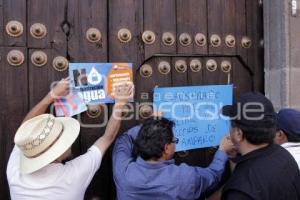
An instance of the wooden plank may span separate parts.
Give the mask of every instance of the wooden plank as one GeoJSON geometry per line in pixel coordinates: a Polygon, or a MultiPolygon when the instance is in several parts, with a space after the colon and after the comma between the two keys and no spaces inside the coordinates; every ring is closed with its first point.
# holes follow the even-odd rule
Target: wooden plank
{"type": "Polygon", "coordinates": [[[221,9],[223,9],[222,5],[224,0],[209,0],[207,1],[208,15],[208,37],[207,41],[210,43],[209,46],[208,50],[209,54],[222,54],[223,52],[223,46],[224,42],[222,38],[223,38],[222,25],[222,20],[224,11],[221,9]],[[218,35],[221,39],[221,45],[218,47],[213,47],[210,42],[210,39],[212,35],[218,35]]]}
{"type": "MultiPolygon", "coordinates": [[[[108,21],[107,14],[107,6],[108,1],[104,0],[97,1],[95,0],[90,0],[89,2],[77,0],[68,0],[68,14],[67,18],[70,25],[70,31],[68,43],[68,56],[72,62],[108,62],[107,30],[107,25],[108,21]],[[98,30],[101,34],[100,40],[96,39],[96,42],[90,42],[87,37],[87,31],[91,28],[99,29],[98,30]]],[[[100,116],[90,116],[88,111],[77,116],[81,124],[80,143],[81,153],[85,153],[94,143],[96,140],[104,134],[110,110],[110,106],[103,104],[105,105],[98,105],[91,110],[100,109],[100,116]]],[[[86,191],[85,198],[88,199],[96,198],[103,199],[111,199],[113,192],[113,186],[111,164],[111,156],[108,150],[102,161],[101,167],[95,175],[86,191]]],[[[90,36],[95,33],[92,32],[90,36]]]]}
{"type": "Polygon", "coordinates": [[[192,4],[193,2],[189,0],[177,0],[176,3],[176,7],[177,27],[177,52],[180,53],[185,53],[187,54],[192,52],[193,50],[193,42],[194,44],[193,37],[193,32],[192,27],[191,16],[193,13],[191,12],[192,4]],[[182,45],[180,37],[183,34],[188,34],[186,35],[190,37],[190,44],[182,45]]]}
{"type": "Polygon", "coordinates": [[[144,31],[150,30],[154,32],[156,38],[154,44],[144,44],[145,54],[145,59],[147,59],[154,54],[163,53],[176,53],[176,41],[174,41],[173,45],[168,46],[164,44],[162,40],[163,34],[167,32],[172,33],[176,40],[176,20],[175,5],[175,0],[153,0],[151,1],[144,1],[144,18],[143,22],[144,24],[144,31]]]}
{"type": "Polygon", "coordinates": [[[183,61],[187,66],[188,62],[187,64],[187,58],[185,57],[173,57],[171,63],[172,81],[172,86],[187,86],[188,84],[188,74],[187,69],[186,67],[186,71],[182,73],[183,72],[179,72],[175,69],[176,63],[176,62],[180,61],[179,62],[183,61]]]}
{"type": "MultiPolygon", "coordinates": [[[[225,15],[224,9],[226,6],[227,1],[223,0],[211,0],[207,2],[208,4],[207,9],[208,7],[208,33],[209,37],[208,40],[210,41],[211,36],[215,35],[219,36],[219,41],[221,38],[221,43],[219,47],[214,47],[210,42],[209,49],[209,54],[214,54],[223,55],[225,51],[224,32],[223,28],[224,29],[223,25],[224,21],[228,22],[228,20],[232,18],[227,12],[225,15]]],[[[204,66],[205,66],[204,75],[203,79],[205,84],[211,85],[215,84],[219,84],[225,81],[227,77],[224,73],[223,74],[220,68],[221,59],[218,57],[214,57],[216,58],[206,58],[204,66]],[[216,70],[212,72],[208,70],[206,64],[208,60],[213,59],[217,64],[217,68],[216,70]]],[[[231,28],[228,28],[229,31],[233,30],[232,26],[231,28]]],[[[230,25],[226,24],[225,27],[230,25]]],[[[232,6],[232,2],[231,0],[231,4],[232,6]]]]}
{"type": "Polygon", "coordinates": [[[143,13],[142,15],[143,8],[142,1],[126,0],[110,0],[109,3],[109,30],[108,28],[109,36],[109,46],[111,47],[109,50],[109,62],[133,62],[134,71],[137,69],[144,59],[143,45],[141,42],[141,36],[143,28],[143,13]],[[131,40],[128,42],[121,42],[118,38],[118,34],[119,30],[124,28],[128,29],[131,33],[131,40]]]}
{"type": "MultiPolygon", "coordinates": [[[[234,85],[234,97],[238,96],[244,92],[252,91],[253,82],[253,78],[250,73],[249,70],[254,72],[254,67],[253,62],[255,58],[253,57],[255,49],[253,47],[253,41],[251,47],[247,49],[247,48],[242,47],[241,41],[244,36],[252,38],[249,34],[249,17],[252,18],[252,15],[256,15],[257,10],[252,10],[248,4],[255,1],[241,0],[236,0],[236,32],[238,45],[237,48],[237,55],[239,55],[243,61],[247,66],[243,65],[239,60],[233,58],[233,62],[234,68],[232,77],[234,85]],[[243,76],[243,79],[239,78],[243,76]]],[[[256,28],[254,31],[257,32],[256,28]]]]}
{"type": "Polygon", "coordinates": [[[27,93],[28,87],[27,83],[28,79],[28,71],[26,65],[27,56],[27,52],[25,48],[2,48],[3,55],[3,59],[1,59],[1,72],[2,76],[1,81],[1,88],[2,94],[1,101],[1,105],[5,111],[7,119],[11,122],[5,124],[8,126],[6,130],[11,136],[10,141],[13,142],[13,137],[16,130],[20,124],[28,110],[28,95],[27,93]],[[18,50],[22,52],[24,56],[24,63],[17,67],[12,66],[7,63],[6,58],[7,53],[12,50],[18,50]]]}
{"type": "MultiPolygon", "coordinates": [[[[165,0],[163,1],[157,0],[153,1],[144,1],[144,30],[152,30],[157,33],[156,38],[156,43],[149,45],[145,43],[145,59],[150,58],[154,53],[172,54],[176,53],[176,2],[172,0],[165,0]],[[163,35],[170,32],[173,36],[174,41],[172,45],[166,45],[163,41],[163,35]]],[[[162,57],[158,56],[153,58],[146,63],[152,65],[153,72],[152,76],[148,78],[143,78],[137,74],[137,83],[138,91],[137,89],[138,100],[140,104],[147,103],[152,104],[153,92],[155,87],[164,87],[171,86],[171,70],[167,74],[160,73],[159,67],[162,63],[166,63],[170,70],[171,68],[171,59],[168,57],[162,57]],[[142,98],[149,95],[149,99],[144,99],[142,98]]],[[[144,119],[139,119],[141,123],[144,119]]]]}
{"type": "MultiPolygon", "coordinates": [[[[108,54],[107,39],[107,25],[108,21],[107,14],[107,0],[92,0],[88,1],[74,0],[68,0],[68,21],[70,24],[70,33],[68,43],[68,53],[71,60],[74,58],[78,61],[83,62],[106,62],[108,54]],[[90,42],[87,38],[87,32],[92,28],[96,28],[101,33],[101,37],[90,42]]],[[[89,35],[93,40],[93,31],[89,35]]]]}
{"type": "Polygon", "coordinates": [[[136,82],[140,84],[136,84],[136,89],[137,101],[142,102],[152,101],[152,93],[155,87],[164,87],[171,86],[171,70],[169,73],[165,74],[160,73],[159,68],[160,63],[165,62],[166,64],[171,66],[171,62],[170,64],[171,59],[168,57],[162,57],[158,56],[160,57],[154,57],[145,63],[143,65],[138,71],[139,72],[135,75],[137,76],[136,82]],[[142,77],[141,73],[142,74],[143,66],[148,65],[152,68],[152,75],[148,77],[142,77]],[[144,91],[145,92],[149,94],[149,98],[146,98],[145,95],[143,96],[144,91]]]}
{"type": "MultiPolygon", "coordinates": [[[[111,0],[108,5],[109,13],[109,25],[108,31],[109,41],[108,43],[111,48],[109,48],[109,52],[108,59],[111,62],[128,62],[133,63],[133,74],[136,80],[136,72],[137,70],[144,60],[144,47],[142,42],[141,37],[143,30],[143,1],[125,0],[111,0]],[[131,40],[126,42],[122,42],[118,36],[118,34],[121,29],[126,29],[130,31],[131,36],[131,40]]],[[[129,120],[122,124],[121,131],[132,126],[136,124],[135,120],[129,120]]]]}
{"type": "Polygon", "coordinates": [[[192,42],[190,45],[186,46],[181,45],[179,41],[177,43],[177,47],[178,53],[185,53],[190,54],[188,53],[199,54],[207,54],[207,44],[203,46],[199,46],[195,43],[195,39],[196,34],[200,33],[204,34],[207,38],[207,0],[176,0],[177,26],[177,38],[179,38],[181,33],[187,33],[191,36],[192,42]]]}
{"type": "Polygon", "coordinates": [[[252,87],[253,81],[254,81],[249,72],[243,64],[236,59],[232,59],[233,65],[232,75],[232,79],[234,86],[234,96],[235,98],[242,94],[242,93],[252,91],[252,87]]]}
{"type": "Polygon", "coordinates": [[[259,1],[254,1],[246,0],[247,23],[247,35],[251,38],[252,42],[252,46],[248,51],[248,64],[253,70],[255,75],[254,77],[253,90],[259,91],[263,92],[264,86],[263,62],[263,55],[264,51],[260,43],[263,38],[263,20],[262,7],[263,6],[259,5],[259,1]]]}
{"type": "Polygon", "coordinates": [[[191,21],[193,33],[193,39],[195,40],[195,38],[198,33],[201,33],[205,35],[206,37],[206,43],[204,46],[200,46],[195,43],[195,41],[193,42],[193,53],[198,54],[206,54],[208,53],[207,32],[208,25],[207,24],[208,13],[207,6],[207,1],[205,0],[193,0],[191,4],[191,14],[192,12],[191,21]]]}
{"type": "Polygon", "coordinates": [[[0,39],[0,45],[7,46],[22,46],[20,47],[26,46],[26,34],[27,30],[26,25],[26,0],[3,0],[2,2],[2,6],[0,9],[2,9],[2,17],[4,18],[0,18],[3,20],[3,38],[2,42],[0,39]],[[11,21],[17,21],[21,23],[23,28],[23,34],[17,37],[13,37],[7,34],[5,28],[6,30],[6,25],[11,21]]]}
{"type": "Polygon", "coordinates": [[[1,112],[1,117],[0,128],[1,132],[0,141],[1,146],[0,151],[1,164],[0,166],[1,190],[0,188],[2,199],[9,199],[9,194],[8,187],[6,179],[6,166],[11,152],[14,145],[14,136],[17,129],[20,125],[26,114],[28,110],[28,87],[27,83],[28,79],[28,71],[26,65],[27,56],[27,52],[25,48],[10,48],[0,47],[0,54],[1,58],[0,62],[1,66],[0,71],[1,77],[0,82],[1,100],[0,98],[1,112]],[[24,63],[19,66],[13,66],[9,65],[6,58],[8,53],[12,50],[18,50],[22,52],[24,56],[24,63]]]}
{"type": "Polygon", "coordinates": [[[3,5],[3,1],[5,0],[0,0],[0,19],[3,19],[1,20],[0,21],[0,28],[1,26],[0,33],[0,43],[1,47],[3,44],[5,31],[4,24],[3,18],[4,20],[3,5]]]}
{"type": "Polygon", "coordinates": [[[241,56],[241,57],[246,64],[248,60],[247,55],[247,49],[243,48],[241,44],[242,37],[247,36],[246,15],[246,4],[245,0],[237,0],[235,1],[236,7],[235,11],[236,15],[236,41],[237,51],[237,55],[241,56]]]}
{"type": "Polygon", "coordinates": [[[204,74],[204,78],[203,76],[204,84],[207,85],[226,84],[227,84],[228,77],[221,69],[221,63],[223,60],[223,58],[221,57],[208,57],[210,58],[206,58],[204,62],[204,69],[205,67],[204,74]],[[217,64],[217,69],[214,71],[209,71],[207,67],[207,64],[208,60],[212,60],[216,62],[217,64]]]}
{"type": "Polygon", "coordinates": [[[230,47],[227,45],[226,44],[226,37],[228,37],[228,35],[231,35],[235,37],[236,39],[236,21],[237,19],[235,9],[236,11],[236,0],[224,0],[222,1],[223,5],[222,7],[223,11],[223,15],[222,20],[223,18],[222,29],[222,33],[223,31],[222,38],[223,54],[226,55],[235,55],[236,53],[237,48],[236,47],[237,41],[235,41],[235,43],[234,47],[230,47]]]}
{"type": "MultiPolygon", "coordinates": [[[[177,42],[176,35],[176,10],[175,1],[173,0],[164,0],[160,1],[160,18],[156,19],[160,21],[160,25],[158,29],[156,30],[161,33],[160,34],[158,40],[160,40],[160,52],[158,53],[175,53],[176,51],[176,40],[177,42]],[[175,40],[174,44],[170,46],[166,46],[162,41],[163,33],[165,33],[168,32],[172,33],[175,39],[175,40]]],[[[143,11],[146,12],[147,9],[143,11]]],[[[145,0],[144,3],[146,2],[145,0]]],[[[149,2],[151,1],[146,1],[149,2]]]]}
{"type": "Polygon", "coordinates": [[[236,45],[233,47],[228,47],[225,42],[228,35],[231,35],[235,37],[236,33],[236,25],[235,27],[236,19],[236,12],[234,12],[236,7],[236,3],[235,0],[214,0],[212,1],[208,1],[208,19],[209,41],[213,34],[215,34],[219,36],[221,40],[221,43],[219,47],[215,47],[211,44],[210,43],[209,52],[211,54],[215,54],[232,55],[236,54],[236,45]]]}
{"type": "Polygon", "coordinates": [[[172,72],[172,59],[169,57],[163,56],[159,56],[155,58],[154,73],[153,78],[155,79],[155,83],[156,83],[158,87],[171,87],[172,85],[172,76],[171,78],[172,72]],[[170,66],[170,72],[169,72],[166,74],[162,74],[159,69],[160,65],[164,66],[161,64],[164,63],[171,65],[170,66]]]}
{"type": "Polygon", "coordinates": [[[156,67],[155,58],[152,58],[142,65],[140,69],[137,71],[136,76],[136,86],[135,90],[136,94],[136,101],[139,103],[150,102],[152,101],[153,93],[153,89],[159,82],[155,81],[157,80],[156,74],[156,67]],[[145,71],[149,71],[150,68],[150,70],[152,74],[150,76],[144,77],[144,75],[145,71]],[[147,66],[149,69],[145,69],[147,66]]]}
{"type": "MultiPolygon", "coordinates": [[[[4,161],[6,156],[5,154],[7,150],[5,145],[7,142],[7,140],[4,133],[6,133],[5,126],[5,114],[2,110],[1,113],[0,120],[1,118],[0,126],[0,130],[2,134],[0,136],[0,145],[1,143],[0,152],[0,158],[2,161],[0,164],[0,183],[2,187],[1,186],[0,191],[3,196],[3,198],[8,199],[9,197],[9,190],[6,175],[6,164],[4,161]]],[[[9,150],[11,150],[10,148],[9,150]]],[[[8,152],[7,153],[8,155],[8,152]]]]}
{"type": "MultiPolygon", "coordinates": [[[[31,108],[37,104],[50,90],[51,84],[56,81],[58,81],[68,76],[68,74],[67,70],[62,72],[56,71],[53,66],[53,59],[58,56],[64,56],[65,58],[66,54],[63,51],[59,52],[55,50],[49,49],[44,49],[42,50],[47,56],[47,60],[48,60],[47,64],[41,67],[35,66],[30,60],[29,63],[29,92],[30,96],[29,101],[30,108],[31,108]]],[[[38,51],[41,49],[29,49],[29,56],[31,57],[33,52],[38,51]]]]}
{"type": "Polygon", "coordinates": [[[256,7],[257,7],[257,16],[256,23],[257,31],[256,38],[255,36],[258,45],[257,48],[257,63],[255,66],[254,74],[255,73],[256,74],[254,82],[254,89],[255,91],[264,92],[264,35],[263,28],[264,30],[263,13],[263,5],[258,2],[256,3],[258,3],[256,7]]]}
{"type": "MultiPolygon", "coordinates": [[[[136,84],[136,101],[138,104],[138,108],[140,108],[143,106],[148,105],[152,105],[154,88],[157,87],[167,87],[171,86],[171,71],[170,71],[166,74],[161,73],[158,67],[164,63],[166,63],[166,65],[170,65],[171,58],[167,57],[154,57],[145,63],[143,66],[147,65],[151,66],[152,68],[152,75],[149,77],[142,77],[140,71],[143,71],[143,67],[139,70],[139,73],[137,73],[137,77],[136,82],[139,84],[136,84]]],[[[139,122],[143,122],[144,118],[140,117],[140,113],[137,113],[138,118],[139,122]]],[[[137,109],[137,112],[139,112],[139,109],[137,109]]]]}
{"type": "Polygon", "coordinates": [[[28,24],[27,29],[29,30],[28,37],[28,48],[52,48],[57,50],[66,49],[67,36],[68,26],[67,22],[65,18],[65,11],[67,4],[67,0],[28,0],[28,24]],[[31,26],[38,23],[45,26],[47,34],[42,38],[35,38],[31,33],[31,26]],[[66,33],[62,30],[65,29],[66,33]],[[55,13],[52,12],[55,11],[55,13]]]}
{"type": "Polygon", "coordinates": [[[205,61],[203,57],[190,57],[188,60],[188,79],[189,85],[203,85],[203,76],[205,68],[205,61]],[[199,67],[200,67],[199,71],[194,71],[196,70],[198,70],[190,66],[192,65],[195,66],[194,62],[195,63],[199,62],[200,63],[199,67]]]}
{"type": "MultiPolygon", "coordinates": [[[[246,22],[247,32],[247,36],[251,39],[252,43],[251,47],[247,49],[248,58],[247,63],[250,68],[254,71],[257,63],[257,50],[258,42],[260,42],[256,40],[256,28],[257,28],[255,24],[256,24],[257,14],[256,5],[257,1],[246,0],[246,17],[247,21],[246,22]]],[[[252,85],[252,90],[254,90],[254,85],[252,85]]]]}
{"type": "Polygon", "coordinates": [[[142,65],[142,67],[137,71],[136,76],[136,85],[135,92],[136,92],[135,96],[136,106],[137,106],[135,111],[136,115],[137,123],[142,123],[144,120],[143,115],[139,111],[145,109],[142,107],[147,107],[152,106],[153,90],[155,87],[159,82],[155,81],[157,80],[156,74],[155,58],[152,58],[142,65]],[[146,70],[149,74],[152,69],[152,75],[145,77],[144,75],[146,70]]]}

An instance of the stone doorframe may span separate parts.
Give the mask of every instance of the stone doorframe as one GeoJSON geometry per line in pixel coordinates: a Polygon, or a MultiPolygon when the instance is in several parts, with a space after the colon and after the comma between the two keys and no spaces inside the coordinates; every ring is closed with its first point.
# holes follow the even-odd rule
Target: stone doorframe
{"type": "Polygon", "coordinates": [[[292,16],[292,0],[263,0],[264,8],[264,26],[265,64],[265,95],[270,98],[274,104],[276,110],[283,108],[288,107],[300,110],[300,0],[296,0],[298,8],[297,9],[297,16],[292,16]]]}

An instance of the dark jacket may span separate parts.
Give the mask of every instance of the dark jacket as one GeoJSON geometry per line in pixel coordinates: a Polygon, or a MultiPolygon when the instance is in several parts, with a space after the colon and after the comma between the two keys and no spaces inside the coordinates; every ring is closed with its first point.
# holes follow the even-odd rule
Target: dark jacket
{"type": "Polygon", "coordinates": [[[297,164],[291,155],[285,149],[278,145],[274,144],[251,152],[237,159],[237,164],[232,176],[226,184],[223,190],[222,196],[222,200],[295,200],[300,200],[300,173],[297,164]]]}

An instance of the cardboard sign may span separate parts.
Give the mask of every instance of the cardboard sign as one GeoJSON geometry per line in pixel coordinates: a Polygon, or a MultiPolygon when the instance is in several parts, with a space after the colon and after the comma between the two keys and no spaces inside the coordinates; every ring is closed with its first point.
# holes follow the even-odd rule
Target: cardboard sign
{"type": "Polygon", "coordinates": [[[176,87],[170,88],[156,88],[154,91],[154,109],[163,112],[164,117],[175,121],[174,134],[180,140],[176,147],[176,151],[180,151],[206,147],[217,146],[224,135],[229,132],[229,120],[219,112],[224,105],[232,105],[232,97],[233,89],[232,85],[211,85],[209,86],[176,87]]]}
{"type": "Polygon", "coordinates": [[[133,80],[132,65],[131,63],[69,63],[69,76],[73,79],[71,87],[76,89],[83,100],[87,104],[111,103],[115,102],[114,101],[111,96],[114,87],[125,82],[129,82],[133,80]]]}

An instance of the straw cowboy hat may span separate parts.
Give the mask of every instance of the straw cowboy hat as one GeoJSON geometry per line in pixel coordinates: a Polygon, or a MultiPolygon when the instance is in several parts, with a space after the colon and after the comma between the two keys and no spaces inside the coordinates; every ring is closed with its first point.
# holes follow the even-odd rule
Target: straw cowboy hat
{"type": "Polygon", "coordinates": [[[21,173],[26,174],[34,172],[40,169],[54,161],[66,151],[74,142],[78,136],[80,129],[80,125],[78,121],[72,118],[68,117],[55,117],[50,114],[44,114],[33,118],[27,121],[20,126],[16,133],[14,141],[21,151],[20,168],[21,173]]]}

